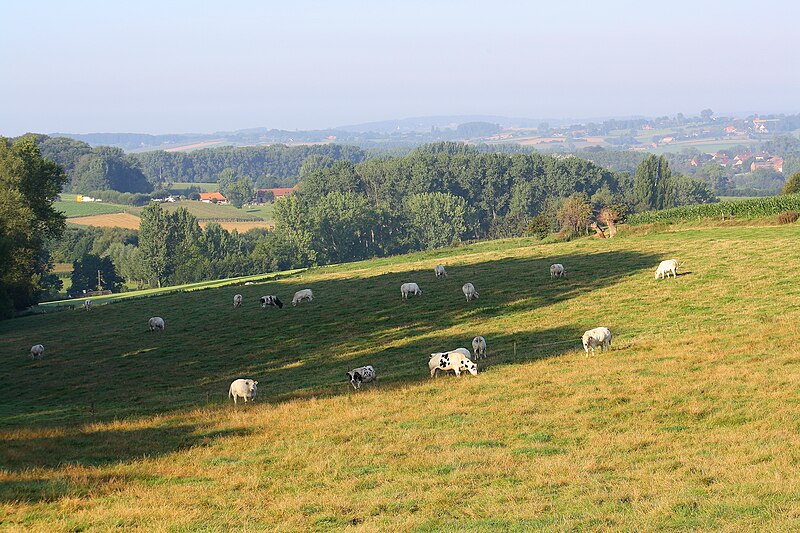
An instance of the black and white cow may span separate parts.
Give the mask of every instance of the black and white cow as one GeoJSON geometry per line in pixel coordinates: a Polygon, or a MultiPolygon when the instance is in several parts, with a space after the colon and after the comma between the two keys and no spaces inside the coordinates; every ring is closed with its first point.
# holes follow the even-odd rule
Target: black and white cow
{"type": "Polygon", "coordinates": [[[433,353],[429,361],[429,367],[432,378],[436,377],[437,371],[447,372],[452,370],[458,377],[463,372],[468,372],[473,375],[478,375],[478,366],[461,352],[457,351],[433,353]]]}
{"type": "Polygon", "coordinates": [[[347,372],[347,375],[354,389],[358,390],[362,383],[377,381],[377,375],[374,369],[370,364],[366,366],[360,367],[347,372]]]}
{"type": "Polygon", "coordinates": [[[283,304],[277,296],[271,295],[267,295],[260,298],[261,308],[266,308],[268,305],[277,307],[282,310],[283,304]]]}

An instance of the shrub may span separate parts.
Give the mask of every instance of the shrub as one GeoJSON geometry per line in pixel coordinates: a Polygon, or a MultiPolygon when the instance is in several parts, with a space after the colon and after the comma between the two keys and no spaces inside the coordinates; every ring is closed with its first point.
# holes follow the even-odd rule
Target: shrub
{"type": "Polygon", "coordinates": [[[780,224],[789,224],[794,223],[800,218],[800,214],[796,211],[786,211],[778,214],[778,220],[780,224]]]}
{"type": "Polygon", "coordinates": [[[528,233],[543,239],[549,235],[551,229],[551,225],[546,215],[542,214],[538,214],[531,219],[527,229],[528,233]]]}

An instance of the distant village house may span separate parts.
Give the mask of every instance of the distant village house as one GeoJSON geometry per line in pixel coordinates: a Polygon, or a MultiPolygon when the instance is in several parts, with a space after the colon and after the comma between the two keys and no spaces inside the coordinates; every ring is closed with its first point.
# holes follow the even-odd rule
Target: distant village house
{"type": "Polygon", "coordinates": [[[210,203],[227,204],[228,202],[226,197],[219,192],[211,192],[209,193],[200,193],[200,201],[206,203],[210,203]]]}

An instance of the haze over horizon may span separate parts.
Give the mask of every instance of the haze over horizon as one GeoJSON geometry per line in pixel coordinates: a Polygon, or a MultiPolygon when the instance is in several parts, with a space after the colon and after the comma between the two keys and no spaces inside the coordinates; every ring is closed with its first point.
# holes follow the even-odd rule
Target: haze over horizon
{"type": "Polygon", "coordinates": [[[18,135],[25,132],[121,132],[166,133],[229,131],[247,128],[318,129],[382,120],[435,115],[499,115],[532,118],[581,118],[610,116],[695,114],[707,106],[717,111],[799,112],[800,76],[793,24],[800,13],[800,5],[767,0],[754,7],[751,2],[678,2],[655,6],[624,0],[600,3],[578,1],[536,6],[513,2],[408,2],[391,6],[350,0],[334,4],[236,2],[232,5],[182,1],[164,5],[149,1],[116,6],[101,2],[13,4],[4,8],[0,69],[9,76],[0,87],[0,135],[18,135]]]}

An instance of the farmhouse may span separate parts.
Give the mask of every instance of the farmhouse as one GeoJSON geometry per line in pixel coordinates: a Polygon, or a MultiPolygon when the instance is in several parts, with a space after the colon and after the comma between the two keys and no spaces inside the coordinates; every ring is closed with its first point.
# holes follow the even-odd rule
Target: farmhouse
{"type": "Polygon", "coordinates": [[[291,194],[296,191],[296,186],[291,188],[261,188],[256,191],[255,200],[256,203],[264,203],[269,200],[269,193],[272,193],[274,200],[291,194]]]}
{"type": "Polygon", "coordinates": [[[221,204],[227,204],[228,202],[225,196],[218,192],[212,192],[208,193],[200,193],[200,202],[211,203],[215,202],[221,204]]]}

